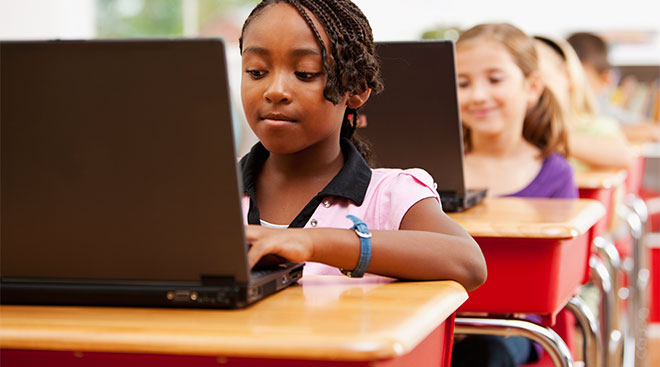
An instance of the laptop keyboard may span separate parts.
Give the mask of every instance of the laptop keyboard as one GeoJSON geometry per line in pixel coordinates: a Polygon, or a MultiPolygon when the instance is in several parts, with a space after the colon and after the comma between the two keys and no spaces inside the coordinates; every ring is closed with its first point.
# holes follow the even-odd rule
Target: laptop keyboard
{"type": "Polygon", "coordinates": [[[254,278],[259,278],[264,277],[272,273],[277,270],[279,270],[279,268],[273,268],[269,269],[264,269],[252,270],[251,272],[251,276],[254,278]]]}
{"type": "Polygon", "coordinates": [[[292,263],[285,263],[266,265],[258,265],[250,271],[253,278],[258,278],[267,276],[275,272],[280,271],[284,269],[290,268],[292,265],[292,263]]]}

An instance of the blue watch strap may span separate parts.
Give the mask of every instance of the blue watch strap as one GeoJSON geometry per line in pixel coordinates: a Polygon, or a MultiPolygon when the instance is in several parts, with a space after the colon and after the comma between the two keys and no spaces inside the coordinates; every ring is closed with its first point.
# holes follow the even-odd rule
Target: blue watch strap
{"type": "Polygon", "coordinates": [[[352,228],[360,239],[360,255],[357,266],[352,271],[342,270],[342,273],[350,277],[362,277],[366,271],[369,265],[371,256],[371,239],[372,235],[369,231],[366,224],[360,219],[352,215],[347,215],[347,217],[353,221],[354,225],[352,228]]]}

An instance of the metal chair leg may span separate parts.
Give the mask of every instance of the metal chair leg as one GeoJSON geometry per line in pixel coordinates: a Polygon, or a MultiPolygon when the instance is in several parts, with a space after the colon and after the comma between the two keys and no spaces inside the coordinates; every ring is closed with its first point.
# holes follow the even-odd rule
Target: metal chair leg
{"type": "Polygon", "coordinates": [[[518,336],[525,337],[539,343],[548,354],[552,360],[554,365],[558,367],[573,367],[574,365],[572,357],[568,348],[563,340],[552,330],[524,320],[497,319],[481,318],[469,318],[457,317],[455,321],[454,333],[459,334],[494,335],[507,337],[518,336]]]}
{"type": "Polygon", "coordinates": [[[619,330],[614,326],[618,324],[618,316],[615,311],[616,309],[616,294],[608,270],[601,260],[596,256],[592,256],[589,261],[592,281],[598,286],[601,294],[600,314],[602,337],[601,359],[606,366],[616,366],[616,356],[621,340],[619,330]]]}
{"type": "Polygon", "coordinates": [[[572,297],[569,301],[565,308],[568,310],[575,316],[582,331],[584,343],[583,344],[583,355],[585,366],[594,367],[599,367],[603,366],[601,357],[602,345],[602,340],[600,336],[597,320],[591,311],[579,297],[572,297]]]}
{"type": "MultiPolygon", "coordinates": [[[[611,275],[614,274],[622,268],[621,259],[619,253],[610,236],[597,236],[593,241],[595,252],[599,254],[604,262],[608,267],[611,275]]],[[[617,289],[617,285],[613,282],[613,286],[617,289]]],[[[614,282],[615,277],[611,277],[614,282]]]]}
{"type": "Polygon", "coordinates": [[[630,332],[630,340],[626,342],[626,347],[624,351],[624,361],[634,363],[634,366],[644,366],[646,357],[646,325],[648,314],[648,309],[646,301],[649,278],[649,273],[646,263],[646,250],[644,241],[646,221],[648,217],[647,208],[642,200],[633,195],[628,195],[624,200],[624,204],[618,208],[617,212],[626,225],[633,240],[632,267],[628,272],[630,293],[629,301],[628,324],[630,332]]]}

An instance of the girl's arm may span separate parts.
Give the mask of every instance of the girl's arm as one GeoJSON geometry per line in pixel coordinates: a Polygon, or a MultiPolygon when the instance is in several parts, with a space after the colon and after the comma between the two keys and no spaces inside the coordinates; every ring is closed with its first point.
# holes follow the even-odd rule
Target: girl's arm
{"type": "MultiPolygon", "coordinates": [[[[486,280],[486,266],[484,258],[478,245],[466,231],[444,213],[435,198],[427,198],[418,202],[409,209],[402,221],[398,231],[372,231],[372,256],[367,272],[404,279],[425,280],[451,279],[461,283],[469,292],[481,285],[486,280]]],[[[309,229],[275,229],[256,226],[247,226],[246,231],[248,241],[253,245],[249,253],[250,265],[254,265],[263,255],[273,253],[295,262],[314,261],[345,269],[353,269],[357,265],[360,249],[360,240],[352,230],[327,228],[309,229]]]]}
{"type": "Polygon", "coordinates": [[[619,135],[603,136],[592,135],[586,134],[574,133],[569,136],[569,151],[571,156],[591,166],[599,168],[607,168],[628,169],[633,162],[634,156],[632,149],[625,138],[619,135]]]}
{"type": "Polygon", "coordinates": [[[621,128],[626,137],[630,142],[639,143],[645,143],[649,142],[660,141],[660,124],[648,121],[638,123],[621,125],[621,128]]]}

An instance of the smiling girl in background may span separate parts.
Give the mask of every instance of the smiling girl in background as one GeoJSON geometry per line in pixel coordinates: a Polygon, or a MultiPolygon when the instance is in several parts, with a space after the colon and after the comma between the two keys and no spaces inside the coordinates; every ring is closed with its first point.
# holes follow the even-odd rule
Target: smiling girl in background
{"type": "MultiPolygon", "coordinates": [[[[546,89],[538,71],[538,58],[533,39],[514,26],[507,24],[483,24],[474,27],[461,34],[456,46],[458,78],[458,94],[465,139],[465,169],[467,186],[474,188],[487,188],[490,196],[505,196],[547,198],[577,198],[578,193],[573,178],[573,172],[565,157],[567,153],[567,137],[561,113],[561,108],[550,90],[546,89]]],[[[453,353],[452,366],[514,366],[535,360],[541,350],[525,338],[473,335],[456,342],[453,353]]]]}
{"type": "Polygon", "coordinates": [[[577,198],[577,190],[573,182],[572,170],[564,158],[567,154],[567,137],[559,105],[553,94],[544,85],[538,72],[538,60],[533,39],[509,24],[484,24],[472,28],[462,34],[457,43],[457,60],[460,109],[465,130],[465,162],[466,180],[469,187],[488,187],[490,196],[508,196],[562,198],[577,198]]]}

